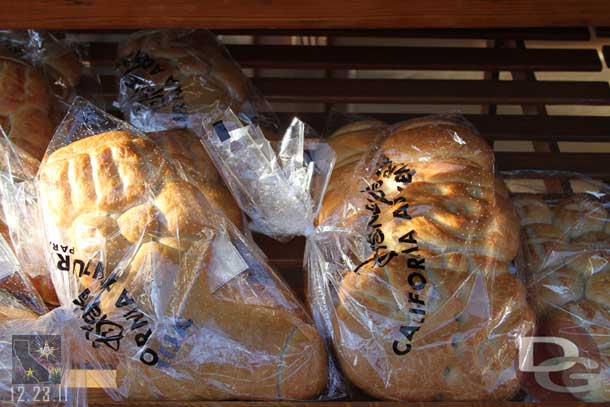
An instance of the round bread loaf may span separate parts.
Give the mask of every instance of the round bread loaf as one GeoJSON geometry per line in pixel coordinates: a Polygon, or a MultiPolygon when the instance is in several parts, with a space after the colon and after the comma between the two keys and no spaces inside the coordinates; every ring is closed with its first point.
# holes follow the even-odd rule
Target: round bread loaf
{"type": "Polygon", "coordinates": [[[340,130],[328,140],[337,151],[339,169],[349,168],[333,175],[318,222],[322,226],[339,226],[366,235],[374,254],[353,270],[346,271],[336,289],[335,309],[332,313],[332,341],[342,369],[348,378],[365,392],[379,398],[418,401],[508,399],[519,390],[517,362],[520,337],[532,333],[534,321],[521,281],[507,268],[518,250],[518,224],[505,188],[494,188],[498,182],[493,175],[493,153],[487,144],[469,127],[451,120],[420,119],[389,128],[367,123],[340,130]],[[365,148],[365,143],[374,143],[378,139],[378,149],[365,148]]]}
{"type": "MultiPolygon", "coordinates": [[[[522,195],[513,200],[523,227],[521,266],[526,270],[528,279],[528,294],[543,328],[542,333],[569,339],[578,346],[579,353],[594,360],[599,364],[599,368],[581,372],[598,374],[600,379],[594,390],[573,394],[578,398],[588,402],[610,401],[610,358],[608,354],[610,347],[610,237],[608,207],[591,195],[575,195],[558,201],[547,201],[536,195],[522,195]]],[[[574,372],[568,369],[566,375],[574,372]]]]}
{"type": "Polygon", "coordinates": [[[192,157],[177,159],[181,147],[167,145],[167,140],[160,140],[159,146],[152,141],[124,131],[113,131],[85,138],[54,151],[42,164],[39,175],[41,196],[47,204],[45,218],[48,228],[61,231],[77,259],[105,264],[104,273],[84,275],[78,280],[82,288],[93,290],[102,283],[99,306],[106,322],[125,319],[125,306],[134,307],[141,316],[121,329],[120,344],[106,350],[121,356],[117,372],[117,383],[122,394],[128,398],[182,400],[211,399],[305,399],[317,396],[327,384],[327,361],[323,341],[296,300],[269,268],[248,254],[240,240],[231,240],[247,265],[247,269],[218,287],[214,285],[215,273],[222,272],[237,254],[223,249],[233,230],[210,211],[200,187],[209,188],[215,174],[196,171],[192,157]],[[142,348],[142,336],[128,334],[128,325],[143,322],[148,317],[153,328],[145,341],[146,347],[166,350],[157,354],[166,364],[148,365],[144,354],[134,357],[142,348]]]}

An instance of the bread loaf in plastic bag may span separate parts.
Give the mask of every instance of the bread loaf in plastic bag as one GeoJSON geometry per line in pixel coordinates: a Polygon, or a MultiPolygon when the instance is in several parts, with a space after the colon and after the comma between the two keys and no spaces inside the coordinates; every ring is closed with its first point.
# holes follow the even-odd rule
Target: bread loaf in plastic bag
{"type": "Polygon", "coordinates": [[[531,399],[537,401],[569,401],[610,402],[610,191],[609,186],[576,173],[541,171],[516,171],[508,173],[511,189],[515,192],[513,200],[522,227],[521,250],[517,263],[527,278],[528,295],[538,320],[537,337],[529,342],[529,363],[524,367],[526,388],[531,399]]]}
{"type": "Polygon", "coordinates": [[[337,160],[318,219],[317,230],[307,240],[306,258],[309,277],[309,294],[314,316],[331,342],[344,375],[360,389],[377,398],[415,401],[500,400],[513,398],[520,389],[518,358],[521,339],[534,333],[534,317],[526,298],[525,288],[511,263],[516,255],[519,242],[518,222],[503,184],[494,175],[494,153],[472,126],[455,116],[434,116],[388,126],[378,121],[361,121],[349,124],[336,131],[327,141],[337,154],[337,160]]]}
{"type": "Polygon", "coordinates": [[[98,110],[83,100],[77,100],[56,133],[39,171],[39,196],[46,204],[43,209],[49,263],[61,303],[75,306],[83,347],[95,352],[97,361],[116,361],[116,388],[108,390],[114,398],[186,400],[207,399],[308,399],[317,397],[333,385],[324,343],[305,311],[286,286],[267,265],[259,249],[252,247],[226,218],[210,206],[192,176],[171,157],[171,152],[131,126],[98,110]]]}
{"type": "Polygon", "coordinates": [[[136,32],[120,45],[118,66],[120,81],[118,104],[127,121],[145,132],[166,130],[173,128],[199,128],[202,122],[211,123],[220,118],[226,109],[231,108],[246,120],[261,123],[273,130],[277,125],[268,103],[257,92],[223,45],[207,30],[184,30],[152,30],[136,32]]]}

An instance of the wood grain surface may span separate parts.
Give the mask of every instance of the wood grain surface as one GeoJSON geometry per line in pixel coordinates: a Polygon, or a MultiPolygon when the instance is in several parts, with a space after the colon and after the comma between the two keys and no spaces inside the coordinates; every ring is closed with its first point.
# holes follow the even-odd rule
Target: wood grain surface
{"type": "Polygon", "coordinates": [[[490,0],[436,1],[356,0],[344,1],[312,0],[308,1],[238,0],[151,0],[143,2],[127,0],[7,0],[0,15],[0,28],[106,29],[177,27],[235,28],[408,28],[508,27],[597,25],[602,26],[610,25],[610,3],[606,0],[518,0],[506,1],[490,0]]]}

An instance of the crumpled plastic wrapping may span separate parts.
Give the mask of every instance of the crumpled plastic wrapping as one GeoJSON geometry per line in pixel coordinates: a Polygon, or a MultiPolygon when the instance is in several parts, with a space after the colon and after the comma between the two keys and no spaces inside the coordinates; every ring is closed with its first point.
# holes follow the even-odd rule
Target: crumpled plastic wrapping
{"type": "Polygon", "coordinates": [[[41,226],[34,183],[34,177],[55,128],[67,110],[68,103],[74,96],[87,73],[79,54],[65,42],[44,31],[28,30],[4,31],[0,32],[0,136],[0,200],[2,204],[0,215],[6,239],[10,242],[21,265],[47,303],[57,306],[57,300],[45,265],[42,247],[41,226]]]}
{"type": "Polygon", "coordinates": [[[58,309],[49,312],[43,300],[55,295],[46,268],[44,253],[44,237],[37,204],[34,178],[38,163],[35,159],[33,167],[28,160],[29,156],[19,154],[4,135],[0,140],[5,155],[1,157],[4,171],[0,172],[0,188],[2,192],[2,208],[11,234],[6,239],[2,236],[8,235],[8,230],[0,236],[0,401],[16,405],[29,405],[33,402],[42,403],[62,402],[66,405],[83,406],[86,401],[86,384],[83,377],[75,376],[71,356],[71,336],[66,322],[71,320],[69,311],[58,309]]]}
{"type": "Polygon", "coordinates": [[[307,235],[313,230],[314,220],[318,213],[335,160],[335,153],[327,144],[312,140],[315,136],[315,131],[295,117],[275,148],[266,137],[261,127],[251,123],[244,123],[229,109],[223,118],[205,129],[202,141],[217,168],[240,207],[251,218],[251,229],[280,240],[288,240],[295,235],[307,235]]]}
{"type": "Polygon", "coordinates": [[[12,316],[18,317],[28,315],[34,316],[43,314],[47,312],[47,308],[44,302],[24,272],[22,266],[17,258],[16,258],[12,248],[2,235],[0,235],[0,319],[12,316]]]}
{"type": "Polygon", "coordinates": [[[46,264],[44,253],[44,237],[36,187],[36,173],[40,162],[16,147],[0,128],[0,203],[2,211],[4,241],[20,270],[20,279],[30,280],[35,289],[35,294],[15,294],[28,298],[38,312],[42,313],[46,311],[45,302],[58,306],[58,302],[46,264]]]}
{"type": "Polygon", "coordinates": [[[318,219],[317,230],[307,238],[306,258],[309,280],[309,297],[315,320],[331,343],[343,373],[358,388],[376,398],[413,401],[500,400],[513,398],[520,389],[518,357],[521,340],[534,332],[534,315],[526,300],[525,287],[511,262],[517,253],[519,242],[518,223],[503,183],[494,176],[494,153],[472,126],[455,116],[434,116],[389,126],[377,121],[361,121],[349,124],[336,131],[327,141],[337,154],[337,160],[318,219]]]}
{"type": "Polygon", "coordinates": [[[204,123],[210,124],[222,116],[226,109],[231,108],[245,120],[261,124],[272,131],[278,126],[269,104],[257,92],[223,45],[207,30],[190,30],[153,30],[136,32],[120,45],[118,65],[120,80],[118,104],[126,119],[133,125],[145,132],[160,131],[173,128],[198,128],[204,123]]]}
{"type": "Polygon", "coordinates": [[[106,114],[81,99],[76,101],[53,138],[38,174],[38,184],[48,245],[46,252],[59,298],[63,306],[74,310],[82,358],[98,365],[107,364],[116,368],[116,387],[106,389],[113,398],[182,400],[213,399],[310,399],[334,392],[337,376],[326,354],[324,343],[306,312],[286,286],[267,265],[259,249],[250,246],[237,229],[220,213],[212,209],[187,173],[174,164],[169,152],[133,127],[106,114]]]}
{"type": "Polygon", "coordinates": [[[526,374],[524,383],[531,399],[541,401],[580,400],[590,402],[610,402],[610,187],[577,173],[533,171],[509,172],[511,190],[515,192],[513,200],[522,227],[521,250],[517,263],[527,277],[528,295],[539,322],[536,336],[529,344],[526,355],[530,358],[523,370],[526,374]],[[559,190],[547,190],[553,183],[563,185],[559,190]]]}

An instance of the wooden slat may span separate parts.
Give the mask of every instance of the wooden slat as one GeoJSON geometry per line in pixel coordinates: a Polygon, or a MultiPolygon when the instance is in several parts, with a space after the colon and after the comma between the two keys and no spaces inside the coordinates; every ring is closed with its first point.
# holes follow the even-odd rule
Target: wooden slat
{"type": "Polygon", "coordinates": [[[363,29],[356,30],[352,29],[249,29],[226,29],[214,30],[215,33],[222,35],[255,35],[278,36],[316,36],[349,37],[390,38],[421,38],[444,39],[497,39],[501,40],[510,39],[556,41],[586,41],[590,39],[590,33],[588,27],[525,27],[521,28],[492,28],[470,29],[363,29]]]}
{"type": "Polygon", "coordinates": [[[453,402],[411,402],[389,401],[356,401],[352,400],[306,401],[189,401],[144,401],[116,402],[109,398],[102,389],[88,389],[88,405],[92,407],[103,407],[109,405],[123,405],[137,407],[151,406],[194,407],[291,407],[552,407],[583,407],[587,406],[604,407],[610,407],[610,403],[587,404],[582,402],[568,401],[541,403],[533,403],[502,401],[453,402]]]}
{"type": "MultiPolygon", "coordinates": [[[[318,79],[254,78],[253,83],[268,100],[275,102],[365,103],[416,104],[538,104],[565,105],[610,105],[610,88],[606,82],[541,81],[534,83],[522,83],[514,81],[491,82],[475,80],[407,80],[385,79],[318,79]]],[[[112,76],[102,76],[103,96],[111,102],[117,98],[117,79],[112,76]]]]}
{"type": "Polygon", "coordinates": [[[604,27],[597,27],[596,30],[596,35],[599,37],[604,37],[606,38],[610,37],[610,26],[606,26],[604,27]]]}
{"type": "MultiPolygon", "coordinates": [[[[523,70],[554,71],[601,71],[602,65],[596,50],[590,49],[506,49],[480,48],[432,47],[324,47],[256,45],[228,45],[231,55],[244,67],[259,68],[328,69],[407,69],[472,71],[481,70],[523,70]]],[[[115,66],[117,58],[117,43],[91,43],[89,50],[89,55],[95,66],[115,66]]]]}
{"type": "Polygon", "coordinates": [[[254,237],[257,244],[269,257],[271,264],[279,270],[288,270],[282,273],[284,279],[293,287],[298,287],[299,283],[303,285],[305,281],[296,281],[294,276],[291,276],[290,272],[295,270],[302,269],[303,263],[303,258],[305,242],[305,238],[301,237],[297,237],[286,243],[279,243],[269,237],[255,233],[254,237]]]}
{"type": "MultiPolygon", "coordinates": [[[[574,141],[597,142],[610,142],[610,117],[596,116],[550,116],[546,117],[513,115],[490,116],[486,115],[465,115],[466,119],[473,123],[483,137],[490,141],[527,140],[538,141],[574,141]]],[[[296,115],[315,129],[321,136],[324,132],[328,118],[327,113],[279,113],[281,122],[287,124],[296,115]]],[[[393,113],[387,114],[379,113],[361,113],[362,117],[375,118],[392,124],[423,115],[393,113]]]]}
{"type": "Polygon", "coordinates": [[[497,166],[499,170],[509,171],[526,169],[531,170],[545,170],[572,171],[584,174],[594,178],[610,179],[610,153],[557,153],[535,152],[531,153],[527,152],[495,152],[497,166]]]}
{"type": "Polygon", "coordinates": [[[527,70],[550,71],[600,71],[602,67],[596,49],[510,49],[446,47],[357,47],[349,46],[321,47],[260,45],[256,46],[244,45],[229,45],[229,51],[243,67],[265,68],[322,69],[378,69],[447,70],[463,71],[480,70],[527,70]]]}
{"type": "MultiPolygon", "coordinates": [[[[439,39],[510,39],[556,41],[588,41],[591,37],[589,27],[527,27],[505,28],[453,29],[313,29],[309,28],[291,29],[277,29],[269,28],[247,29],[234,28],[213,30],[217,35],[274,36],[317,36],[366,38],[416,38],[439,39]]],[[[127,35],[137,31],[132,29],[104,29],[104,34],[121,35],[127,35]]],[[[100,34],[99,30],[82,29],[69,31],[74,35],[91,35],[100,34]]]]}
{"type": "Polygon", "coordinates": [[[440,104],[550,104],[555,105],[570,104],[601,105],[610,104],[610,88],[606,82],[586,82],[542,81],[534,83],[525,83],[514,81],[493,82],[472,80],[404,80],[382,79],[298,79],[256,78],[253,83],[270,101],[283,102],[366,103],[440,104]]]}
{"type": "Polygon", "coordinates": [[[5,11],[0,14],[0,28],[103,29],[176,27],[241,28],[458,28],[558,26],[590,25],[601,26],[610,25],[610,3],[606,0],[518,0],[508,1],[486,0],[466,0],[458,2],[449,0],[431,1],[360,0],[342,1],[315,0],[306,2],[272,2],[257,0],[209,0],[205,2],[198,0],[151,0],[135,3],[130,0],[98,0],[76,1],[54,0],[24,0],[10,2],[5,11]]]}

